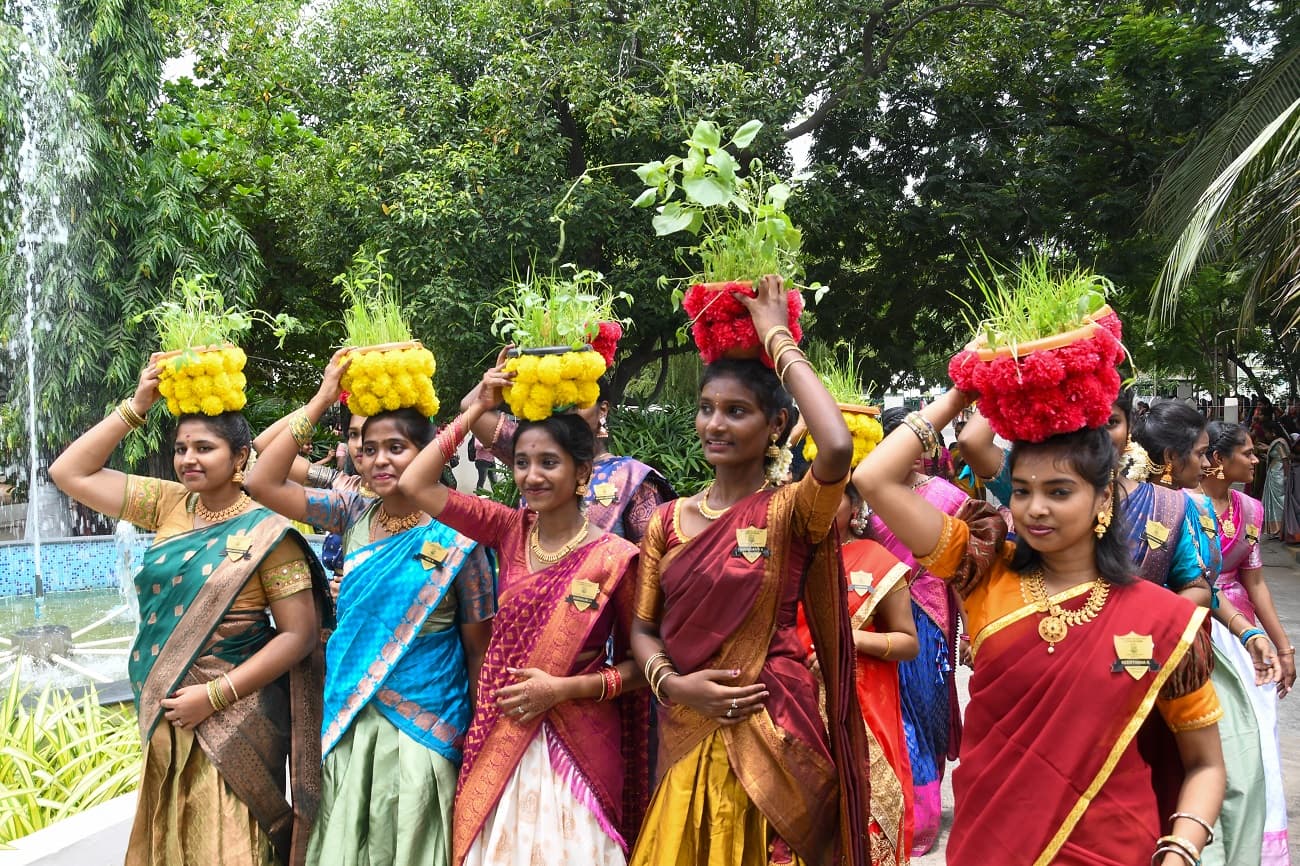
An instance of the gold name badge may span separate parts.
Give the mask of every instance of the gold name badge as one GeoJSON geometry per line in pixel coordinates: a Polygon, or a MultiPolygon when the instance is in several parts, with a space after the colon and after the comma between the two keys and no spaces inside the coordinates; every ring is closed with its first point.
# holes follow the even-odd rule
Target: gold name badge
{"type": "Polygon", "coordinates": [[[1152,635],[1140,635],[1134,632],[1114,636],[1113,641],[1116,651],[1117,659],[1112,666],[1112,672],[1124,671],[1136,680],[1140,680],[1150,671],[1159,670],[1154,658],[1154,643],[1152,635]]]}
{"type": "Polygon", "coordinates": [[[766,546],[767,534],[766,528],[748,527],[736,530],[737,545],[732,554],[742,556],[751,564],[755,562],[762,556],[766,556],[769,552],[766,546]]]}
{"type": "Polygon", "coordinates": [[[1214,519],[1208,515],[1202,513],[1199,518],[1202,529],[1208,535],[1212,536],[1217,534],[1217,528],[1214,519]]]}
{"type": "Polygon", "coordinates": [[[583,612],[596,609],[600,591],[600,585],[596,582],[584,579],[574,579],[570,585],[570,592],[566,599],[578,610],[583,612]]]}
{"type": "Polygon", "coordinates": [[[850,571],[848,589],[860,595],[868,595],[872,593],[874,586],[874,577],[873,573],[869,571],[856,570],[851,572],[850,571]]]}
{"type": "Polygon", "coordinates": [[[225,551],[226,556],[233,564],[250,558],[253,541],[252,536],[242,531],[229,535],[226,540],[225,551]]]}
{"type": "Polygon", "coordinates": [[[1170,531],[1168,527],[1157,521],[1153,520],[1148,520],[1145,529],[1145,536],[1149,546],[1154,547],[1160,547],[1164,546],[1168,539],[1170,531]]]}
{"type": "Polygon", "coordinates": [[[595,485],[593,489],[593,497],[596,502],[604,506],[608,506],[614,503],[617,498],[617,486],[611,482],[603,482],[595,485]]]}
{"type": "Polygon", "coordinates": [[[434,541],[425,541],[417,557],[421,564],[427,571],[436,567],[440,568],[445,563],[450,551],[444,546],[434,541]]]}
{"type": "Polygon", "coordinates": [[[1258,525],[1248,524],[1246,528],[1246,537],[1250,543],[1258,543],[1260,536],[1260,528],[1258,525]]]}

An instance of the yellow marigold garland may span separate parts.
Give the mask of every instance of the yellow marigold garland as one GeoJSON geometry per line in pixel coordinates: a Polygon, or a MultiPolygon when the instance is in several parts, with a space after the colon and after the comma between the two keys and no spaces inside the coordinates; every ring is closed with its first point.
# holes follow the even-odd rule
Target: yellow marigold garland
{"type": "Polygon", "coordinates": [[[522,355],[511,358],[506,362],[505,371],[517,373],[513,384],[504,390],[504,396],[514,415],[531,421],[542,420],[556,411],[573,407],[585,409],[594,405],[599,398],[599,380],[606,370],[605,359],[596,351],[571,351],[560,354],[544,355],[522,355]]]}
{"type": "Polygon", "coordinates": [[[203,348],[159,360],[160,374],[159,391],[166,401],[166,406],[171,415],[197,414],[218,415],[224,412],[242,410],[246,403],[244,369],[247,357],[243,350],[232,345],[221,347],[203,348]]]}
{"type": "Polygon", "coordinates": [[[433,353],[417,342],[385,350],[359,350],[348,355],[352,363],[342,377],[341,386],[348,394],[347,403],[349,410],[358,415],[369,417],[384,411],[392,411],[403,408],[414,408],[425,416],[431,417],[437,414],[440,404],[433,387],[432,377],[437,367],[433,353]]]}
{"type": "MultiPolygon", "coordinates": [[[[853,439],[853,453],[851,464],[855,468],[883,439],[883,429],[879,421],[873,416],[857,411],[842,411],[842,415],[853,439]]],[[[804,438],[803,452],[805,459],[811,462],[816,457],[817,448],[812,436],[808,435],[804,438]]]]}

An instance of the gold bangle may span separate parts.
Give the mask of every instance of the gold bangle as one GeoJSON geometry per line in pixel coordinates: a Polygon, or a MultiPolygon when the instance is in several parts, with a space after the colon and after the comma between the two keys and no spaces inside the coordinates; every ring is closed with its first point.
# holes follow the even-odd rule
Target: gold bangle
{"type": "Polygon", "coordinates": [[[793,342],[793,336],[786,324],[779,324],[770,328],[763,336],[761,342],[765,350],[766,350],[774,335],[784,332],[793,342]]]}
{"type": "Polygon", "coordinates": [[[232,703],[240,699],[236,689],[227,672],[223,672],[222,677],[229,688],[233,698],[232,703]]]}
{"type": "Polygon", "coordinates": [[[1166,844],[1171,845],[1183,850],[1191,857],[1194,862],[1199,862],[1201,858],[1201,854],[1200,849],[1189,840],[1183,837],[1175,835],[1171,834],[1160,837],[1157,841],[1158,846],[1166,844]]]}
{"type": "Polygon", "coordinates": [[[651,655],[645,662],[643,669],[647,683],[650,681],[651,673],[651,667],[656,660],[663,659],[670,662],[668,654],[662,650],[651,655]]]}
{"type": "Polygon", "coordinates": [[[314,424],[303,409],[299,409],[292,416],[288,426],[291,435],[296,443],[301,447],[308,447],[312,444],[314,428],[314,424]]]}
{"type": "Polygon", "coordinates": [[[1232,624],[1238,616],[1246,619],[1243,613],[1238,611],[1233,614],[1228,621],[1227,626],[1230,633],[1232,633],[1232,624]]]}
{"type": "Polygon", "coordinates": [[[1285,650],[1281,650],[1277,651],[1277,655],[1282,656],[1286,655],[1295,656],[1296,650],[1293,646],[1285,650]]]}
{"type": "Polygon", "coordinates": [[[791,368],[800,363],[806,364],[815,376],[815,371],[810,361],[805,357],[801,355],[791,360],[778,374],[778,378],[784,388],[785,386],[785,377],[791,368]]]}
{"type": "Polygon", "coordinates": [[[596,700],[598,702],[602,702],[606,699],[607,689],[607,682],[605,676],[601,673],[597,671],[600,681],[600,693],[596,700]]]}
{"type": "Polygon", "coordinates": [[[885,632],[883,636],[885,640],[885,648],[881,656],[882,659],[888,659],[892,648],[892,640],[890,632],[885,632]]]}
{"type": "Polygon", "coordinates": [[[792,350],[799,352],[798,346],[792,341],[783,341],[778,344],[773,352],[770,356],[773,362],[773,369],[779,369],[780,360],[786,353],[792,350]]]}
{"type": "Polygon", "coordinates": [[[146,422],[144,418],[134,411],[130,405],[128,400],[124,399],[115,407],[114,412],[118,417],[132,429],[137,430],[145,426],[146,422]]]}
{"type": "Polygon", "coordinates": [[[228,705],[224,694],[220,688],[220,681],[215,678],[207,682],[206,687],[210,704],[215,712],[223,711],[228,705]]]}
{"type": "Polygon", "coordinates": [[[669,670],[651,689],[652,693],[658,703],[662,706],[668,706],[668,702],[663,696],[661,690],[667,679],[675,676],[680,677],[680,673],[674,670],[669,670]]]}

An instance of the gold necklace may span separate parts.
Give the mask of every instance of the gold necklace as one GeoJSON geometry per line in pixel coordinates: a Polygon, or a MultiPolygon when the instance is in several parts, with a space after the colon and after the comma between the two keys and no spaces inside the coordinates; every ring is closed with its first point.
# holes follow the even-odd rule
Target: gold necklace
{"type": "Polygon", "coordinates": [[[1049,598],[1043,573],[1039,571],[1031,575],[1021,578],[1020,587],[1022,597],[1026,603],[1034,605],[1039,612],[1047,615],[1038,623],[1038,634],[1048,645],[1048,654],[1054,653],[1055,644],[1065,639],[1069,627],[1091,622],[1100,613],[1107,599],[1110,587],[1102,579],[1094,579],[1085,605],[1081,609],[1067,611],[1049,598]]]}
{"type": "Polygon", "coordinates": [[[376,513],[376,521],[391,535],[396,535],[414,528],[423,518],[423,512],[418,510],[401,517],[394,517],[388,514],[381,503],[376,513]]]}
{"type": "MultiPolygon", "coordinates": [[[[700,515],[711,522],[716,520],[727,513],[736,503],[720,509],[715,509],[707,505],[707,500],[713,486],[713,481],[703,490],[695,504],[700,515]]],[[[773,485],[771,481],[766,481],[756,492],[760,492],[767,489],[773,485]]]]}
{"type": "Polygon", "coordinates": [[[1224,536],[1233,538],[1236,534],[1236,528],[1235,523],[1232,518],[1233,506],[1231,495],[1229,494],[1228,502],[1222,514],[1219,514],[1224,536]]]}
{"type": "Polygon", "coordinates": [[[201,498],[197,500],[194,513],[207,523],[212,524],[221,522],[235,516],[247,508],[252,501],[246,493],[241,492],[239,496],[233,504],[221,510],[213,511],[207,508],[203,503],[201,498]]]}
{"type": "Polygon", "coordinates": [[[576,534],[557,551],[547,551],[541,546],[538,525],[534,524],[529,537],[530,552],[538,561],[550,564],[558,562],[578,547],[585,538],[589,529],[589,521],[585,516],[582,525],[576,534]]]}

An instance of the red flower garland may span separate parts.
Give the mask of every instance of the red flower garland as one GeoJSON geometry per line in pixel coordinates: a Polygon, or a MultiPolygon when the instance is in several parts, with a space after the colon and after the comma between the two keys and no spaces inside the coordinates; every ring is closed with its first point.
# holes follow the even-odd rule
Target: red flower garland
{"type": "Polygon", "coordinates": [[[599,323],[599,332],[590,342],[590,346],[605,359],[607,369],[612,369],[617,349],[617,345],[624,332],[620,323],[612,321],[604,321],[599,323]]]}
{"type": "MultiPolygon", "coordinates": [[[[716,289],[707,287],[703,284],[693,284],[682,300],[683,308],[692,319],[691,334],[704,363],[709,364],[731,353],[759,350],[759,358],[768,368],[773,367],[773,362],[759,344],[760,338],[746,308],[733,296],[733,292],[753,297],[756,293],[750,282],[729,282],[716,289]]],[[[803,333],[799,323],[799,318],[804,308],[803,298],[797,290],[790,290],[787,295],[788,325],[795,342],[802,341],[803,333]]]]}
{"type": "Polygon", "coordinates": [[[1062,347],[1035,351],[1018,359],[1005,354],[983,362],[974,350],[966,349],[956,354],[949,363],[949,376],[959,389],[980,395],[980,410],[996,433],[1010,440],[1036,442],[1085,427],[1100,427],[1107,422],[1121,383],[1117,366],[1125,354],[1120,341],[1123,326],[1112,311],[1095,321],[1099,326],[1091,336],[1062,347]]]}

